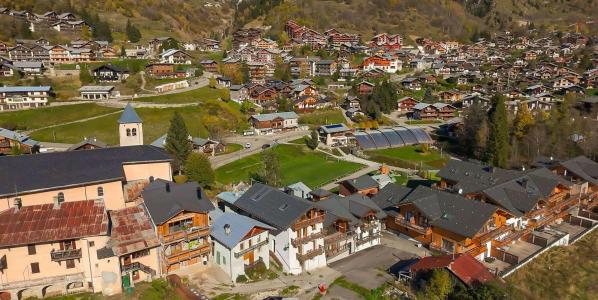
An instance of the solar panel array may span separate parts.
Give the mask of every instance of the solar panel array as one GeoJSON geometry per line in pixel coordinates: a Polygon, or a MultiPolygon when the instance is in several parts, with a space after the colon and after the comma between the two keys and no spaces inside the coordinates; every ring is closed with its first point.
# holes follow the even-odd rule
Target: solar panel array
{"type": "Polygon", "coordinates": [[[417,144],[432,143],[433,141],[427,132],[420,128],[416,127],[407,127],[399,126],[397,127],[360,132],[356,132],[354,136],[360,148],[364,150],[391,148],[399,147],[417,144]]]}

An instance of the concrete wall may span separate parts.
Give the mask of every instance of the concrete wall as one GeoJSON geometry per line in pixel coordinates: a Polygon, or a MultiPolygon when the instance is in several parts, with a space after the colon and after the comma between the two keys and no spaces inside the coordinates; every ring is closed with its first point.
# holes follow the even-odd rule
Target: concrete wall
{"type": "Polygon", "coordinates": [[[126,181],[131,181],[145,179],[147,180],[151,175],[156,179],[162,179],[172,181],[172,171],[171,166],[169,162],[159,162],[157,163],[131,164],[125,165],[124,164],[123,168],[126,181]]]}

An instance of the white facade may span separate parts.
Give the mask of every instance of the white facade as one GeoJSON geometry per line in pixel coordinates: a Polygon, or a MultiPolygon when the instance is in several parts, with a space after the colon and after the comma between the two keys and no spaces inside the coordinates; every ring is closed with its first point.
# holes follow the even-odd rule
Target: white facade
{"type": "Polygon", "coordinates": [[[143,145],[143,132],[142,123],[124,123],[119,125],[119,133],[120,141],[119,145],[124,146],[143,145]]]}
{"type": "Polygon", "coordinates": [[[285,272],[295,275],[299,275],[303,272],[326,266],[326,260],[324,252],[324,241],[323,237],[313,238],[309,236],[314,236],[322,232],[323,228],[323,223],[316,223],[315,225],[304,228],[307,232],[302,239],[307,241],[303,242],[296,240],[299,233],[290,228],[275,235],[270,234],[270,249],[274,252],[276,256],[282,263],[282,267],[285,272]],[[298,256],[307,254],[313,251],[320,251],[321,253],[309,259],[307,259],[301,263],[298,256]]]}
{"type": "Polygon", "coordinates": [[[242,241],[231,249],[229,249],[214,238],[214,248],[213,250],[214,256],[212,260],[213,264],[219,266],[223,271],[229,275],[232,281],[236,281],[237,278],[242,275],[246,275],[245,271],[245,267],[251,264],[248,253],[253,252],[253,258],[255,263],[261,260],[264,264],[266,268],[269,268],[269,234],[267,229],[259,234],[251,237],[242,241]]]}

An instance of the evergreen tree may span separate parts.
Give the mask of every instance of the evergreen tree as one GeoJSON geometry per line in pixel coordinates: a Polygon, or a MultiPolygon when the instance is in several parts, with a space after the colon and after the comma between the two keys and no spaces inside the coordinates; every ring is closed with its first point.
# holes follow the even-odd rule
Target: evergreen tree
{"type": "Polygon", "coordinates": [[[175,168],[179,169],[179,174],[181,168],[191,152],[192,148],[191,144],[189,141],[189,134],[187,128],[183,119],[181,115],[176,111],[170,121],[170,126],[167,134],[165,148],[174,158],[175,168]]]}
{"type": "Polygon", "coordinates": [[[129,18],[127,21],[126,28],[126,32],[128,40],[133,43],[139,42],[141,38],[141,34],[139,30],[133,25],[131,24],[129,18]]]}
{"type": "Polygon", "coordinates": [[[490,114],[490,120],[488,145],[487,154],[488,163],[494,166],[503,168],[507,168],[507,161],[509,153],[509,128],[505,103],[504,99],[502,95],[496,94],[493,98],[493,105],[490,114]]]}
{"type": "Polygon", "coordinates": [[[259,171],[251,175],[252,179],[265,184],[276,187],[280,186],[282,182],[282,175],[280,167],[279,159],[275,152],[271,149],[261,153],[261,167],[259,171]]]}
{"type": "Polygon", "coordinates": [[[205,187],[209,187],[214,184],[215,179],[215,175],[208,158],[205,154],[193,152],[194,153],[190,153],[185,162],[184,169],[188,179],[197,182],[200,186],[205,187]]]}
{"type": "Polygon", "coordinates": [[[33,34],[30,28],[28,23],[23,21],[24,22],[20,22],[19,31],[19,36],[24,39],[29,39],[33,38],[33,34]]]}
{"type": "Polygon", "coordinates": [[[79,75],[79,79],[83,85],[88,84],[93,82],[93,77],[92,77],[87,65],[85,64],[81,64],[80,66],[79,75]]]}
{"type": "Polygon", "coordinates": [[[306,139],[306,144],[310,149],[314,150],[318,147],[319,143],[319,137],[318,133],[316,129],[313,129],[311,133],[311,137],[306,139]]]}

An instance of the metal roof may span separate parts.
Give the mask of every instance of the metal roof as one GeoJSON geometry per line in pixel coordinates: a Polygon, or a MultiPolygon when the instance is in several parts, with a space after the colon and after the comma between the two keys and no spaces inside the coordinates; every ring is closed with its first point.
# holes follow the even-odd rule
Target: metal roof
{"type": "Polygon", "coordinates": [[[231,249],[237,245],[253,228],[257,227],[272,231],[274,228],[261,222],[245,216],[230,212],[220,213],[213,221],[212,226],[211,236],[220,243],[229,249],[231,249]],[[230,232],[227,233],[226,227],[230,228],[230,232]]]}
{"type": "Polygon", "coordinates": [[[125,108],[118,121],[120,123],[118,124],[135,123],[142,123],[142,120],[131,105],[132,104],[128,103],[125,108]]]}

